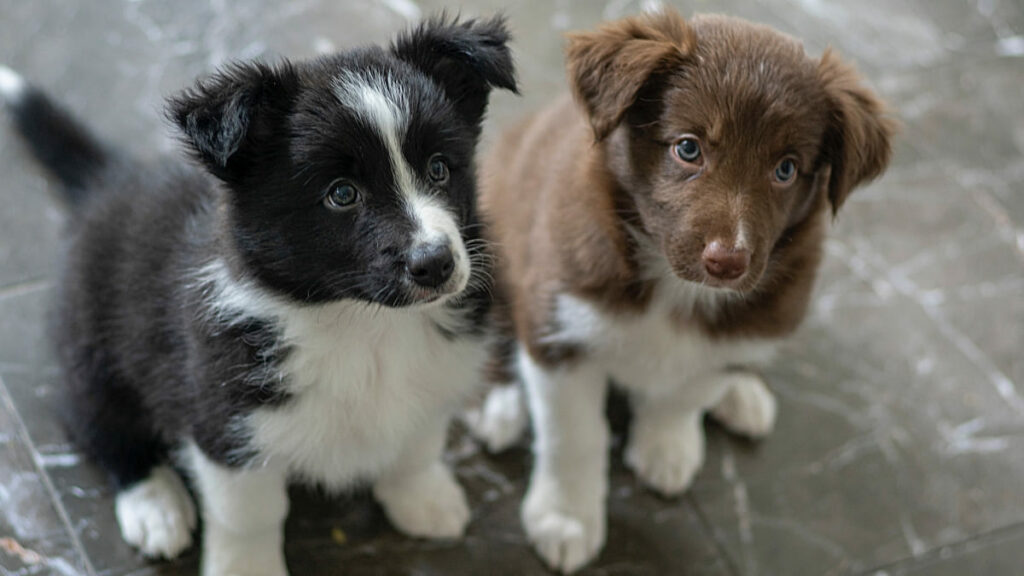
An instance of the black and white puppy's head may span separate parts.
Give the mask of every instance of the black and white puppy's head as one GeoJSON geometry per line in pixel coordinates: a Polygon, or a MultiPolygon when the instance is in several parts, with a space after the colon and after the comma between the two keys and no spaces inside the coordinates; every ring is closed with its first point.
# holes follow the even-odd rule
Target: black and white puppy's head
{"type": "Polygon", "coordinates": [[[443,300],[464,290],[484,259],[471,258],[481,243],[475,196],[474,152],[491,87],[517,90],[504,19],[457,21],[440,16],[399,37],[389,49],[370,47],[298,63],[235,63],[169,101],[169,116],[180,128],[193,155],[225,185],[225,233],[245,270],[271,290],[307,304],[353,299],[396,307],[443,300]]]}

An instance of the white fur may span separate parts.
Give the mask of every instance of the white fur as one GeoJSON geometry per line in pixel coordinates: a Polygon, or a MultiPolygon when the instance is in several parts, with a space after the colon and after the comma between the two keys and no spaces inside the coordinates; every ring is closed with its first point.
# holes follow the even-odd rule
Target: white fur
{"type": "MultiPolygon", "coordinates": [[[[254,281],[233,277],[223,262],[216,260],[201,270],[196,280],[205,292],[209,313],[216,321],[232,323],[256,317],[274,323],[281,332],[281,345],[290,348],[278,370],[264,375],[285,387],[291,398],[284,405],[257,409],[230,425],[259,455],[247,467],[233,471],[217,466],[193,446],[187,451],[203,503],[204,520],[216,527],[204,537],[204,576],[227,574],[285,575],[281,546],[283,520],[287,510],[286,478],[294,477],[332,489],[343,489],[360,480],[376,480],[375,493],[396,527],[415,536],[449,538],[461,535],[471,515],[462,490],[441,461],[447,424],[471,393],[486,355],[485,343],[466,339],[448,340],[437,331],[437,326],[455,328],[458,320],[444,307],[428,306],[392,309],[350,301],[317,306],[295,306],[260,289],[254,281]]],[[[262,385],[258,378],[248,384],[262,385]]]]}
{"type": "Polygon", "coordinates": [[[293,310],[283,318],[285,340],[294,346],[282,368],[294,398],[285,406],[253,412],[246,425],[261,453],[301,475],[328,486],[343,486],[359,478],[374,477],[394,464],[403,446],[439,421],[446,422],[470,392],[484,357],[481,345],[465,341],[451,342],[440,336],[428,315],[421,311],[380,309],[354,304],[342,304],[315,310],[293,310]]]}
{"type": "Polygon", "coordinates": [[[416,241],[427,243],[447,241],[455,258],[455,269],[450,283],[453,291],[461,291],[469,280],[470,272],[469,258],[453,214],[441,205],[429,191],[429,186],[418,181],[415,170],[410,166],[401,148],[409,125],[409,103],[402,86],[389,78],[374,74],[361,74],[349,72],[336,79],[335,94],[343,104],[360,114],[362,118],[374,128],[385,144],[398,190],[405,200],[410,215],[419,227],[416,241]]]}
{"type": "Polygon", "coordinates": [[[335,84],[335,93],[341,103],[359,114],[370,126],[374,127],[386,146],[394,175],[399,192],[408,198],[414,197],[417,193],[415,174],[404,157],[401,144],[404,139],[408,126],[408,101],[401,84],[393,81],[387,77],[376,74],[362,74],[350,71],[339,77],[335,84]]]}
{"type": "MultiPolygon", "coordinates": [[[[679,326],[678,311],[693,309],[701,299],[708,298],[696,289],[667,288],[659,286],[645,314],[609,314],[589,303],[567,294],[560,295],[556,302],[556,316],[566,333],[574,338],[586,334],[586,348],[591,351],[586,361],[595,363],[625,389],[648,396],[685,394],[695,407],[711,407],[721,396],[721,382],[709,377],[733,365],[759,366],[768,362],[774,354],[775,342],[731,339],[710,339],[696,326],[679,326]],[[573,315],[581,316],[580,324],[573,324],[573,315]]],[[[548,338],[559,339],[561,332],[548,338]]]]}
{"type": "Polygon", "coordinates": [[[745,224],[742,220],[738,220],[738,230],[734,245],[736,249],[750,249],[750,244],[747,233],[747,228],[745,224]]]}
{"type": "Polygon", "coordinates": [[[606,526],[604,503],[607,492],[608,429],[604,417],[604,407],[607,387],[605,373],[597,366],[590,363],[563,369],[548,370],[535,363],[526,352],[519,351],[519,370],[525,383],[534,429],[534,466],[529,487],[522,506],[521,515],[526,534],[546,563],[560,572],[573,572],[595,556],[604,544],[606,526]]]}
{"type": "MultiPolygon", "coordinates": [[[[699,309],[712,315],[723,300],[737,297],[729,293],[672,278],[666,279],[659,285],[652,304],[645,315],[606,313],[592,303],[567,294],[556,297],[555,318],[559,331],[541,336],[540,341],[546,344],[571,344],[586,343],[589,361],[594,362],[626,389],[655,396],[677,392],[692,396],[692,404],[706,408],[712,406],[728,386],[726,382],[716,382],[713,377],[727,367],[736,365],[754,368],[766,365],[773,358],[777,342],[761,340],[711,340],[696,327],[682,328],[670,320],[677,314],[685,315],[699,309]],[[698,385],[694,382],[707,379],[698,385]]],[[[507,426],[490,418],[514,421],[527,416],[509,414],[515,405],[497,397],[493,400],[486,400],[502,406],[501,411],[482,411],[472,430],[484,441],[495,446],[509,446],[516,440],[497,437],[506,433],[507,426]]],[[[507,394],[496,389],[491,395],[507,394]]]]}
{"type": "Polygon", "coordinates": [[[572,572],[596,556],[603,543],[605,530],[605,495],[607,491],[607,426],[603,414],[604,388],[609,377],[628,391],[635,409],[626,462],[647,484],[666,495],[678,494],[687,488],[704,461],[703,412],[715,406],[733,385],[743,386],[741,397],[755,406],[728,411],[746,426],[763,429],[767,411],[774,420],[774,405],[769,409],[764,404],[774,401],[765,388],[750,389],[750,380],[725,373],[735,366],[754,367],[768,362],[773,354],[775,342],[709,338],[696,326],[679,322],[697,310],[713,316],[723,300],[737,296],[682,281],[664,272],[668,265],[652,258],[647,271],[660,279],[645,314],[609,312],[588,301],[563,293],[556,298],[555,315],[558,331],[542,336],[545,343],[583,343],[586,351],[579,365],[546,371],[520,351],[520,373],[526,386],[535,435],[535,467],[523,508],[523,520],[527,534],[548,564],[563,572],[572,572]]]}
{"type": "Polygon", "coordinates": [[[185,447],[185,459],[192,472],[194,483],[200,496],[204,522],[201,572],[203,576],[286,576],[283,542],[283,524],[288,508],[285,470],[273,467],[233,470],[225,468],[208,459],[193,443],[185,447]]]}
{"type": "Polygon", "coordinates": [[[25,93],[27,89],[27,84],[23,77],[9,67],[0,65],[0,96],[10,103],[17,103],[25,93]]]}
{"type": "Polygon", "coordinates": [[[723,383],[728,390],[723,398],[711,411],[714,417],[734,433],[754,438],[764,437],[772,431],[777,417],[777,402],[759,375],[743,372],[731,372],[722,375],[723,383]]]}
{"type": "Polygon", "coordinates": [[[626,464],[651,487],[667,496],[678,495],[687,489],[704,462],[705,450],[702,423],[702,410],[693,406],[687,398],[648,398],[633,396],[633,418],[628,446],[624,456],[626,464]]]}
{"type": "Polygon", "coordinates": [[[192,532],[196,526],[196,514],[193,502],[180,477],[170,467],[162,466],[154,469],[148,478],[118,493],[115,502],[115,513],[124,540],[141,551],[146,557],[174,559],[192,544],[192,532]]]}
{"type": "Polygon", "coordinates": [[[343,487],[358,479],[376,477],[395,464],[404,446],[441,422],[446,423],[472,391],[486,354],[484,343],[467,339],[447,340],[438,333],[436,325],[451,327],[456,322],[445,308],[436,306],[394,309],[354,302],[342,302],[318,306],[296,306],[268,295],[251,282],[231,278],[224,264],[216,261],[201,272],[216,314],[223,319],[261,318],[276,323],[283,333],[283,344],[291,347],[278,376],[293,396],[286,405],[254,411],[237,425],[259,450],[264,462],[329,487],[343,487]]]}
{"type": "Polygon", "coordinates": [[[464,493],[451,472],[438,459],[444,448],[446,426],[438,425],[408,443],[399,459],[399,464],[384,472],[377,480],[374,486],[374,495],[382,505],[393,525],[404,533],[418,537],[441,538],[456,538],[461,536],[470,518],[470,509],[464,493]]]}
{"type": "Polygon", "coordinates": [[[446,244],[451,248],[455,266],[448,284],[452,286],[451,291],[460,292],[467,286],[470,276],[470,260],[468,251],[464,243],[453,215],[432,196],[424,195],[416,195],[408,201],[419,227],[414,242],[429,244],[437,243],[446,244]]]}
{"type": "Polygon", "coordinates": [[[498,453],[508,448],[518,441],[529,425],[528,410],[523,390],[517,382],[498,385],[489,392],[481,408],[467,411],[464,420],[470,431],[474,436],[484,442],[491,453],[498,453]]]}

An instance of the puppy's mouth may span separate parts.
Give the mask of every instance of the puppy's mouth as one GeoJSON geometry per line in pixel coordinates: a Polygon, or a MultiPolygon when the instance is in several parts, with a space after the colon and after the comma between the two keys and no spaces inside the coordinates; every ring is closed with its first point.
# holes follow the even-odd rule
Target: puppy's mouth
{"type": "Polygon", "coordinates": [[[417,285],[411,282],[405,282],[405,291],[407,295],[408,305],[412,306],[419,305],[439,305],[459,295],[465,288],[468,282],[463,278],[460,279],[452,278],[443,285],[436,288],[430,288],[417,285]]]}
{"type": "Polygon", "coordinates": [[[446,248],[441,256],[434,256],[432,260],[425,263],[412,259],[406,264],[403,277],[401,281],[408,305],[440,305],[463,292],[468,285],[471,271],[466,251],[460,247],[446,248]]]}
{"type": "Polygon", "coordinates": [[[749,269],[741,274],[732,277],[710,274],[698,260],[696,264],[678,267],[674,267],[673,271],[677,277],[686,282],[696,284],[712,290],[739,295],[748,293],[755,289],[763,274],[763,269],[749,269]]]}
{"type": "Polygon", "coordinates": [[[704,286],[724,291],[740,293],[745,293],[752,289],[756,284],[756,280],[752,281],[748,278],[749,274],[739,278],[733,279],[725,279],[717,278],[708,274],[704,274],[700,283],[704,286]]]}

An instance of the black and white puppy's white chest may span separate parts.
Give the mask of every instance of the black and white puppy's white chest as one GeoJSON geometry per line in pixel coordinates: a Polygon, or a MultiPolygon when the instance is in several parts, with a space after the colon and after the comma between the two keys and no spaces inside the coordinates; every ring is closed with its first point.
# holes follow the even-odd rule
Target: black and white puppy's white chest
{"type": "Polygon", "coordinates": [[[263,344],[266,357],[275,359],[256,379],[242,385],[268,388],[268,396],[275,399],[236,416],[230,427],[238,434],[238,458],[251,464],[286,470],[290,475],[330,488],[341,488],[359,480],[371,479],[393,466],[409,443],[451,416],[474,388],[487,351],[480,338],[451,336],[472,328],[465,308],[442,306],[424,309],[390,309],[348,301],[317,306],[297,306],[278,300],[250,283],[229,280],[223,265],[214,263],[204,270],[211,288],[208,304],[217,317],[213,321],[234,325],[259,323],[275,333],[273,342],[263,344]]]}

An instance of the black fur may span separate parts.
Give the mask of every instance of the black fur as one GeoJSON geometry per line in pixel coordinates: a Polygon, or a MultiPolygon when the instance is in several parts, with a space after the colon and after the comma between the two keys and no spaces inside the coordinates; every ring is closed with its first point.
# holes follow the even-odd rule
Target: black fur
{"type": "MultiPolygon", "coordinates": [[[[425,170],[429,156],[441,151],[450,165],[451,179],[437,194],[455,215],[471,250],[482,251],[475,198],[474,151],[491,86],[516,89],[504,24],[501,18],[483,22],[434,20],[397,41],[391,51],[372,47],[292,64],[235,63],[169,101],[168,113],[196,164],[167,159],[155,165],[110,160],[103,147],[37,92],[15,112],[16,124],[41,163],[56,174],[67,187],[88,191],[90,198],[70,213],[70,251],[60,284],[56,313],[55,340],[69,388],[77,439],[122,487],[142,479],[184,439],[191,437],[208,456],[232,466],[252,456],[244,440],[227,428],[233,417],[259,406],[285,405],[290,398],[273,369],[289,352],[273,323],[257,321],[228,322],[210,310],[210,286],[196,277],[213,260],[225,261],[232,275],[253,279],[263,289],[300,307],[345,299],[385,306],[409,305],[411,298],[401,281],[412,225],[394,192],[394,178],[381,139],[336,98],[334,82],[342,71],[375,72],[398,79],[408,96],[411,122],[402,151],[414,169],[425,170]],[[335,212],[322,205],[329,185],[341,176],[359,184],[364,197],[358,210],[335,212]]],[[[449,304],[465,316],[465,329],[444,331],[447,338],[477,337],[491,302],[482,279],[489,276],[485,254],[473,266],[480,278],[449,304]]]]}
{"type": "Polygon", "coordinates": [[[470,123],[479,125],[478,119],[484,112],[491,86],[518,93],[511,57],[506,46],[509,36],[502,17],[483,22],[471,21],[459,23],[442,15],[426,22],[395,41],[393,51],[398,57],[408,61],[439,83],[456,106],[458,113],[470,123]]]}
{"type": "Polygon", "coordinates": [[[82,200],[93,178],[112,161],[112,156],[98,140],[64,111],[55,105],[39,90],[29,87],[23,95],[9,104],[14,124],[36,157],[61,183],[65,199],[75,205],[82,200]]]}

